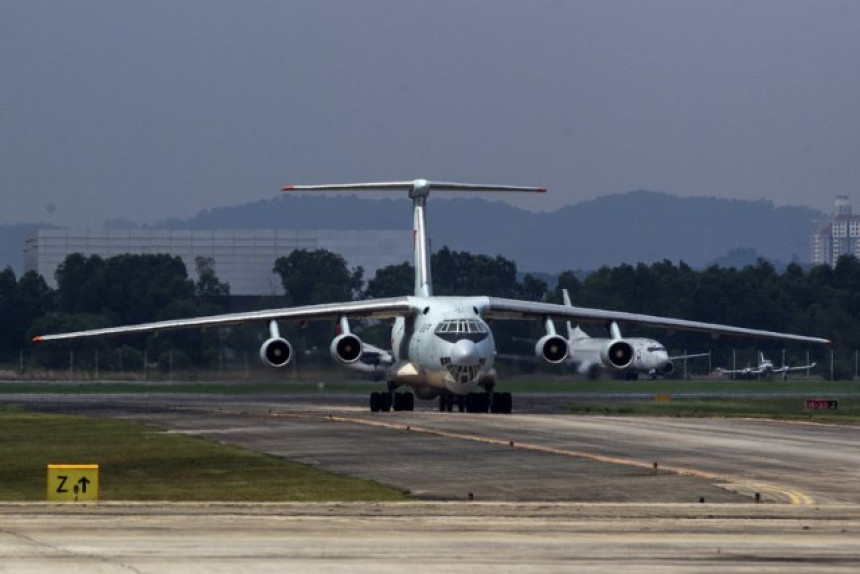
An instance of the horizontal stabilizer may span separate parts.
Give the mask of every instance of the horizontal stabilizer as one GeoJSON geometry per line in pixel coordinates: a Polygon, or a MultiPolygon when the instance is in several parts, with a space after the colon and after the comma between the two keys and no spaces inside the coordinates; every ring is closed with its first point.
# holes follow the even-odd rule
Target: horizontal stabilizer
{"type": "Polygon", "coordinates": [[[408,190],[412,194],[425,194],[431,190],[469,192],[473,191],[510,192],[545,192],[547,188],[539,187],[508,186],[432,181],[421,179],[409,181],[380,182],[368,183],[309,185],[292,185],[283,187],[282,191],[347,191],[370,190],[375,191],[408,190]]]}

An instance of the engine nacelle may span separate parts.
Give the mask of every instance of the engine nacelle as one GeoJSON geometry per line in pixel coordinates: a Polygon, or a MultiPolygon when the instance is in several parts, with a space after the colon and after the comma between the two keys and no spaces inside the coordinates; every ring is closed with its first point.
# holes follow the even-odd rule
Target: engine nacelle
{"type": "Polygon", "coordinates": [[[292,347],[288,341],[280,337],[271,337],[263,343],[260,349],[260,355],[262,362],[269,366],[279,368],[288,365],[293,355],[293,351],[292,347]]]}
{"type": "Polygon", "coordinates": [[[634,350],[632,345],[624,340],[620,339],[611,341],[601,352],[601,360],[604,366],[620,370],[626,369],[632,364],[634,357],[634,350]]]}
{"type": "Polygon", "coordinates": [[[338,335],[331,343],[330,350],[332,357],[336,360],[344,364],[353,364],[361,358],[363,345],[361,340],[356,335],[349,333],[338,335]]]}
{"type": "Polygon", "coordinates": [[[660,373],[666,376],[672,375],[675,371],[674,365],[672,361],[667,361],[660,369],[660,373]]]}
{"type": "Polygon", "coordinates": [[[551,364],[557,364],[561,363],[567,358],[569,351],[567,340],[560,336],[555,334],[547,334],[536,342],[535,353],[537,357],[551,364]]]}

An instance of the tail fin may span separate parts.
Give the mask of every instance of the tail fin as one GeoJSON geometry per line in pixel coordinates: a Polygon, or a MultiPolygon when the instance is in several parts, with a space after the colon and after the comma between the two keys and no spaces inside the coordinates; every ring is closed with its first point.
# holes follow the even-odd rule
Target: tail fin
{"type": "MultiPolygon", "coordinates": [[[[567,321],[566,323],[568,340],[571,344],[575,341],[592,338],[577,325],[573,326],[571,322],[567,321]]],[[[564,306],[572,307],[571,299],[567,289],[562,290],[564,306]]]]}
{"type": "MultiPolygon", "coordinates": [[[[565,306],[572,307],[572,302],[568,291],[565,287],[562,291],[563,297],[563,302],[565,306]]],[[[574,330],[571,321],[567,321],[566,323],[568,338],[568,340],[572,340],[574,336],[574,330]]]]}
{"type": "Polygon", "coordinates": [[[507,192],[521,191],[528,192],[546,192],[545,188],[533,187],[502,186],[429,181],[424,179],[417,179],[412,181],[406,181],[348,184],[318,185],[307,186],[299,185],[285,186],[282,191],[314,191],[407,190],[409,196],[413,201],[413,240],[414,246],[415,284],[414,295],[419,296],[432,296],[432,286],[426,235],[426,201],[430,190],[471,192],[476,191],[507,192]]]}

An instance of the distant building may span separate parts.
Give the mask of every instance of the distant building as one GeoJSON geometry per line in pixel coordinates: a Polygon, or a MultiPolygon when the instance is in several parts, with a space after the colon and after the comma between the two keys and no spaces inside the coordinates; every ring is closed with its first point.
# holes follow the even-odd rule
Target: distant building
{"type": "Polygon", "coordinates": [[[816,222],[811,238],[811,260],[814,265],[827,264],[833,266],[841,255],[851,254],[860,259],[860,215],[852,215],[852,208],[847,196],[841,195],[836,198],[833,215],[829,218],[816,222]]]}
{"type": "Polygon", "coordinates": [[[182,257],[191,278],[197,279],[195,261],[200,256],[212,258],[218,279],[230,284],[232,295],[283,295],[280,277],[272,272],[276,259],[298,249],[326,249],[342,256],[350,267],[363,266],[365,279],[372,278],[378,269],[413,259],[411,230],[368,230],[346,231],[323,230],[191,230],[147,229],[123,230],[84,230],[40,229],[25,240],[24,259],[25,271],[33,270],[42,275],[50,286],[56,288],[55,271],[68,255],[78,253],[88,256],[97,255],[106,258],[122,254],[166,254],[182,257]]]}

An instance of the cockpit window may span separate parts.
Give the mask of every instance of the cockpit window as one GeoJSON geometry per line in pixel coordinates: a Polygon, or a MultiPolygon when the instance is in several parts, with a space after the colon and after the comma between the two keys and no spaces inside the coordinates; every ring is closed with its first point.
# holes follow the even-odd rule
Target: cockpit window
{"type": "Polygon", "coordinates": [[[434,333],[441,338],[452,342],[461,339],[469,339],[477,342],[486,338],[489,334],[489,330],[487,326],[483,321],[471,319],[451,319],[440,322],[435,329],[434,333]]]}

